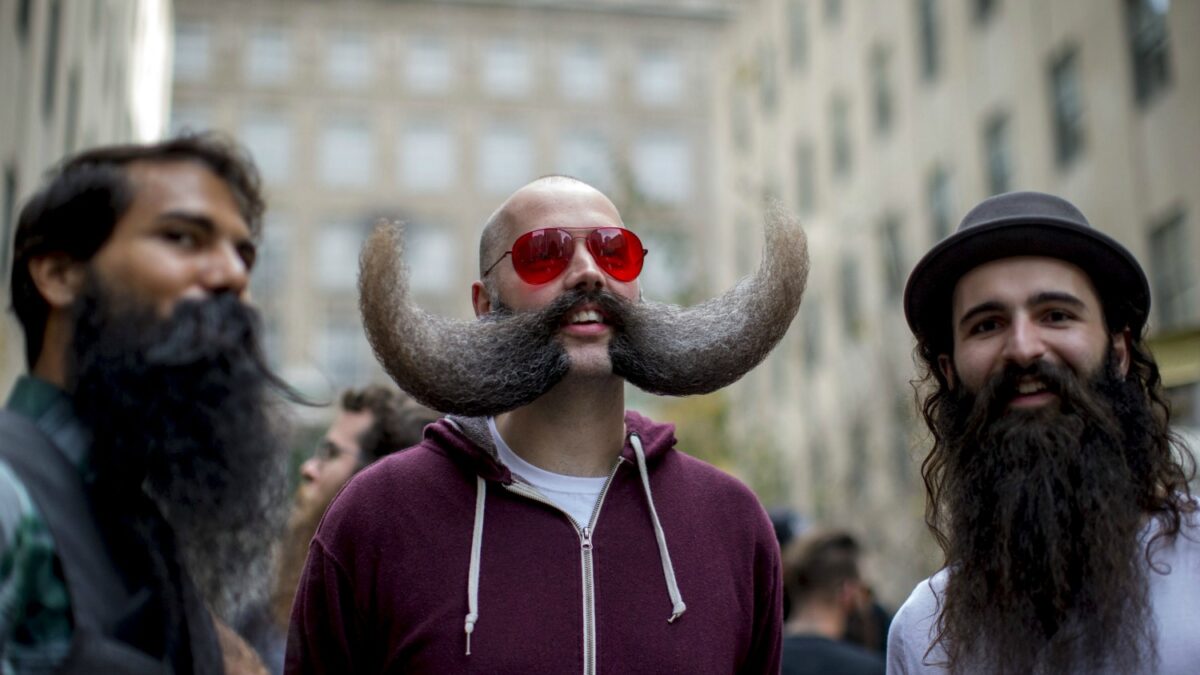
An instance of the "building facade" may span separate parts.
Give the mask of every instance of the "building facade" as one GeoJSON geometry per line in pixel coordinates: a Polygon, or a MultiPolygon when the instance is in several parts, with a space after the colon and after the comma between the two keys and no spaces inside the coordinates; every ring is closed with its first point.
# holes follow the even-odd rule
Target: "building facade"
{"type": "Polygon", "coordinates": [[[470,283],[477,278],[477,241],[483,222],[511,191],[542,174],[563,173],[585,179],[610,195],[651,251],[643,281],[648,297],[685,298],[696,292],[698,271],[714,251],[697,249],[688,229],[711,218],[715,207],[709,74],[715,65],[712,46],[729,16],[728,3],[719,1],[402,2],[178,1],[171,129],[218,128],[234,134],[251,149],[265,177],[270,205],[262,256],[254,275],[254,294],[267,317],[269,350],[288,378],[318,395],[383,377],[365,340],[359,316],[356,285],[359,247],[379,217],[405,222],[407,254],[419,303],[431,312],[470,317],[470,283]]]}
{"type": "MultiPolygon", "coordinates": [[[[89,146],[113,142],[153,140],[162,134],[169,102],[171,11],[170,0],[0,0],[0,139],[0,260],[8,271],[13,233],[21,204],[39,187],[44,172],[66,155],[89,146]]],[[[0,331],[0,383],[5,391],[24,367],[23,342],[17,322],[6,311],[0,331]]],[[[0,283],[4,298],[9,298],[7,272],[0,283]]]]}
{"type": "MultiPolygon", "coordinates": [[[[888,602],[899,603],[915,581],[934,570],[940,559],[922,523],[923,495],[918,466],[930,446],[914,409],[912,339],[902,315],[901,298],[908,272],[923,253],[954,229],[968,208],[991,194],[1025,188],[1061,194],[1080,206],[1095,226],[1118,239],[1142,261],[1153,286],[1154,305],[1150,331],[1181,430],[1200,426],[1200,181],[1200,4],[1176,0],[744,0],[724,48],[717,106],[720,223],[732,225],[727,241],[751,240],[764,195],[776,195],[802,215],[809,232],[812,262],[808,293],[792,332],[768,362],[739,385],[734,415],[743,436],[767,429],[779,460],[780,492],[808,517],[860,530],[887,562],[880,589],[888,602]]],[[[728,269],[745,269],[749,252],[730,245],[728,269]]]]}

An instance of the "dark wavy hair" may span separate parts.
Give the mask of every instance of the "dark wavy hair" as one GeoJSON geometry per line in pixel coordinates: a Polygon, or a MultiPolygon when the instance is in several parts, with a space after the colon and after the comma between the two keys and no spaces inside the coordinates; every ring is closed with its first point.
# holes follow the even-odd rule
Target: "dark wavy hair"
{"type": "Polygon", "coordinates": [[[27,363],[31,368],[40,354],[49,307],[29,275],[29,264],[33,259],[60,252],[81,263],[90,260],[110,237],[117,223],[130,207],[136,195],[135,187],[129,177],[126,167],[135,162],[196,161],[207,167],[228,186],[253,237],[260,237],[264,205],[259,173],[248,152],[230,138],[211,132],[183,135],[156,143],[101,146],[67,157],[48,174],[45,184],[26,204],[20,214],[16,231],[10,283],[12,307],[25,333],[27,363]]]}
{"type": "Polygon", "coordinates": [[[360,389],[351,389],[344,392],[340,404],[342,409],[349,412],[370,412],[373,418],[371,426],[360,434],[359,469],[387,455],[411,447],[421,441],[423,428],[439,418],[439,414],[421,405],[406,394],[395,389],[380,385],[370,385],[360,389]]]}

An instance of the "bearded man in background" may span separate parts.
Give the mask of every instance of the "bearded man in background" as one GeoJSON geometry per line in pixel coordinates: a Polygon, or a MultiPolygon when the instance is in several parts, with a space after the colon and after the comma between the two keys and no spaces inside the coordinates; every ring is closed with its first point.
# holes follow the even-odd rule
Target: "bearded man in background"
{"type": "Polygon", "coordinates": [[[989,198],[967,214],[957,232],[933,248],[915,267],[905,291],[905,311],[930,388],[922,409],[935,443],[922,468],[928,494],[926,520],[945,553],[945,569],[917,587],[891,623],[888,653],[889,673],[1193,673],[1200,656],[1200,523],[1187,482],[1195,471],[1190,456],[1168,430],[1169,415],[1157,367],[1143,339],[1151,298],[1143,270],[1126,248],[1093,228],[1074,205],[1051,195],[1023,191],[989,198]]]}

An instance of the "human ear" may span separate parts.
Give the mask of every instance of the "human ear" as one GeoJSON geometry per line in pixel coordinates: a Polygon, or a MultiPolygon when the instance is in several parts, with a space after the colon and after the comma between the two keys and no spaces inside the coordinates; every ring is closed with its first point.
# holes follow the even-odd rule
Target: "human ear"
{"type": "Polygon", "coordinates": [[[52,309],[64,309],[74,302],[83,285],[85,265],[63,253],[54,253],[33,258],[29,263],[29,274],[38,291],[52,309]]]}
{"type": "Polygon", "coordinates": [[[1119,370],[1122,377],[1127,376],[1131,362],[1132,342],[1132,337],[1130,329],[1126,328],[1122,330],[1112,334],[1112,341],[1113,353],[1118,365],[1119,370]]]}
{"type": "Polygon", "coordinates": [[[946,354],[942,354],[938,356],[938,367],[946,382],[949,390],[953,390],[955,386],[955,374],[953,361],[950,355],[946,354]]]}
{"type": "Polygon", "coordinates": [[[490,313],[492,309],[490,293],[481,281],[474,281],[471,287],[472,303],[476,317],[478,318],[490,313]]]}

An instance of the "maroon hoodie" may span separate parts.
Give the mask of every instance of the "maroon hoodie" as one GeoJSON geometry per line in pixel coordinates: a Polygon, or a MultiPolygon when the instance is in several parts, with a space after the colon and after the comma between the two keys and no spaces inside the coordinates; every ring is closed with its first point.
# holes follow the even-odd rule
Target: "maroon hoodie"
{"type": "Polygon", "coordinates": [[[656,673],[779,673],[782,617],[779,550],[769,520],[753,493],[732,477],[675,449],[674,427],[626,412],[626,443],[590,527],[581,530],[565,513],[542,501],[498,462],[483,419],[444,419],[427,427],[422,444],[384,459],[355,476],[332,503],[313,541],[296,598],[288,643],[286,672],[338,675],[380,673],[656,673]]]}

